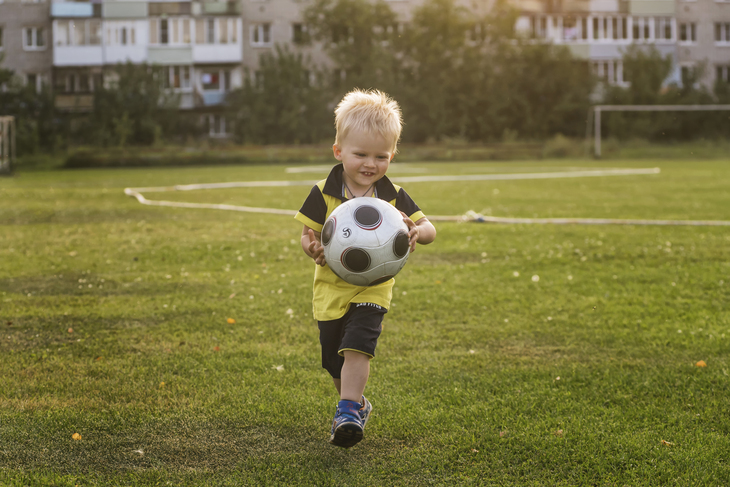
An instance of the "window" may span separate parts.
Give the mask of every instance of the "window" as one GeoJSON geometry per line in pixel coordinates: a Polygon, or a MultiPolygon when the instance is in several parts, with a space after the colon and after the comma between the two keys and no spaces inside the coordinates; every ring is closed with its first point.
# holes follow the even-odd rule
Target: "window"
{"type": "Polygon", "coordinates": [[[568,41],[576,41],[579,37],[579,25],[576,17],[568,16],[563,19],[563,40],[568,41]]]}
{"type": "Polygon", "coordinates": [[[592,64],[594,74],[603,81],[609,84],[622,84],[626,82],[623,76],[623,66],[621,60],[607,60],[605,61],[594,61],[592,64]]]}
{"type": "Polygon", "coordinates": [[[692,43],[697,41],[696,28],[696,23],[681,23],[679,26],[679,41],[681,42],[692,43]]]}
{"type": "MultiPolygon", "coordinates": [[[[132,22],[106,21],[105,24],[107,27],[107,37],[106,41],[107,45],[121,45],[123,46],[136,44],[136,33],[134,23],[132,22]]],[[[153,36],[150,41],[155,42],[155,38],[153,36]]]]}
{"type": "Polygon", "coordinates": [[[35,74],[26,74],[26,85],[33,88],[36,93],[40,93],[42,89],[42,76],[35,74]]]}
{"type": "Polygon", "coordinates": [[[166,88],[186,90],[191,88],[191,70],[190,66],[170,66],[162,68],[163,81],[165,89],[166,88]]]}
{"type": "MultiPolygon", "coordinates": [[[[618,41],[628,39],[628,23],[626,17],[592,17],[591,23],[592,31],[592,39],[597,40],[618,41]]],[[[582,39],[588,39],[588,22],[586,21],[583,27],[584,32],[582,34],[582,39]]]]}
{"type": "Polygon", "coordinates": [[[715,23],[715,43],[730,43],[730,23],[715,23]]]}
{"type": "MultiPolygon", "coordinates": [[[[198,19],[195,23],[195,39],[197,44],[220,44],[237,43],[238,24],[236,18],[206,18],[204,19],[198,19]]],[[[189,36],[189,24],[184,31],[184,35],[189,36]]]]}
{"type": "Polygon", "coordinates": [[[721,82],[730,83],[730,65],[716,65],[716,75],[717,81],[721,82]]]}
{"type": "Polygon", "coordinates": [[[293,23],[292,26],[292,43],[300,45],[306,43],[306,26],[301,23],[293,23]]]}
{"type": "Polygon", "coordinates": [[[531,38],[537,38],[539,39],[546,38],[547,34],[547,17],[536,17],[532,16],[534,17],[530,17],[530,30],[529,30],[531,38]]]}
{"type": "Polygon", "coordinates": [[[164,45],[169,43],[169,30],[168,32],[169,25],[167,19],[160,19],[160,30],[159,43],[164,45]]]}
{"type": "Polygon", "coordinates": [[[77,75],[77,82],[78,82],[76,91],[82,93],[87,93],[91,91],[91,84],[90,75],[85,74],[77,75]]]}
{"type": "Polygon", "coordinates": [[[87,21],[88,35],[88,41],[90,45],[101,45],[102,29],[102,25],[100,20],[95,19],[87,21]]]}
{"type": "Polygon", "coordinates": [[[267,23],[262,24],[257,24],[252,26],[252,45],[257,46],[263,46],[271,44],[271,24],[267,23]]]}
{"type": "Polygon", "coordinates": [[[54,91],[57,93],[65,93],[69,91],[68,87],[67,76],[63,76],[59,74],[54,76],[54,91]]]}
{"type": "Polygon", "coordinates": [[[208,129],[208,133],[210,137],[223,137],[227,135],[226,128],[226,121],[224,115],[215,114],[211,114],[206,116],[204,121],[208,129]]]}
{"type": "Polygon", "coordinates": [[[695,66],[691,65],[682,65],[681,68],[681,82],[683,86],[695,85],[697,81],[698,74],[695,66]]]}
{"type": "Polygon", "coordinates": [[[181,33],[182,33],[181,40],[183,44],[191,44],[191,34],[190,21],[187,19],[181,19],[182,26],[181,33]]]}
{"type": "Polygon", "coordinates": [[[669,41],[673,40],[672,23],[672,18],[666,17],[654,18],[655,24],[655,40],[665,40],[669,41]]]}
{"type": "Polygon", "coordinates": [[[650,41],[654,39],[651,36],[651,32],[652,18],[644,17],[635,17],[633,20],[633,41],[650,41]]]}
{"type": "MultiPolygon", "coordinates": [[[[190,44],[192,40],[191,33],[191,19],[182,17],[174,17],[170,18],[150,19],[150,27],[149,36],[151,44],[172,45],[190,44]]],[[[130,22],[124,24],[131,35],[131,44],[135,44],[134,37],[134,23],[130,22]]],[[[204,38],[203,31],[197,33],[199,42],[203,42],[204,38]]],[[[122,27],[122,23],[119,23],[118,29],[122,27]]],[[[203,26],[201,23],[201,30],[203,26]]]]}
{"type": "Polygon", "coordinates": [[[42,50],[46,48],[45,37],[45,30],[41,27],[27,27],[22,29],[23,35],[23,46],[24,50],[42,50]]]}
{"type": "Polygon", "coordinates": [[[211,44],[215,44],[215,19],[211,18],[206,20],[206,43],[211,44]]]}
{"type": "Polygon", "coordinates": [[[221,79],[219,71],[211,71],[207,70],[202,72],[201,77],[201,82],[203,90],[208,91],[221,91],[221,79]]]}
{"type": "Polygon", "coordinates": [[[102,25],[100,20],[96,19],[88,20],[58,20],[54,22],[55,32],[55,44],[58,46],[64,46],[71,45],[75,46],[96,45],[101,45],[101,33],[102,25]]]}

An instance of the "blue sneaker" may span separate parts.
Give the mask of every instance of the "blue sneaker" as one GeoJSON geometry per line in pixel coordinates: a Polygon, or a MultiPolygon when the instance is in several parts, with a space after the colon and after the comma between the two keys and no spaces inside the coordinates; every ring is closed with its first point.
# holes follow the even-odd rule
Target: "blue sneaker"
{"type": "Polygon", "coordinates": [[[367,423],[369,418],[372,411],[372,405],[363,394],[361,404],[361,406],[359,410],[359,414],[362,422],[363,430],[367,423]]]}
{"type": "Polygon", "coordinates": [[[341,400],[338,404],[331,431],[330,443],[336,446],[346,448],[350,448],[362,440],[363,436],[363,423],[360,414],[361,403],[345,400],[341,400]]]}

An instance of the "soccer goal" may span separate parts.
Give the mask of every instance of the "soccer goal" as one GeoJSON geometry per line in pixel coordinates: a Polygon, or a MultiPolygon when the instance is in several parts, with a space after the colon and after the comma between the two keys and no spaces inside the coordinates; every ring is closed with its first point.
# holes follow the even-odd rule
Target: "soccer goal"
{"type": "MultiPolygon", "coordinates": [[[[594,153],[595,157],[601,157],[601,112],[618,111],[643,112],[658,111],[662,112],[673,111],[730,111],[730,105],[711,105],[706,105],[597,105],[593,107],[594,143],[594,153]]],[[[588,123],[590,126],[591,117],[589,117],[588,123]]],[[[588,133],[590,133],[590,127],[588,127],[588,133]]]]}
{"type": "Polygon", "coordinates": [[[0,174],[8,174],[10,173],[15,162],[15,122],[14,117],[8,116],[0,116],[0,174]]]}

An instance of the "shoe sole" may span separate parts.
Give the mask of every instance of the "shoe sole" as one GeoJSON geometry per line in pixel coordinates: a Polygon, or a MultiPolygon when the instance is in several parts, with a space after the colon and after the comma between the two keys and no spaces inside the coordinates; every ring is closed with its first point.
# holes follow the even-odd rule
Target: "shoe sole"
{"type": "Polygon", "coordinates": [[[344,423],[337,428],[329,441],[333,445],[344,448],[349,448],[360,442],[363,438],[363,430],[357,425],[353,423],[344,423]]]}

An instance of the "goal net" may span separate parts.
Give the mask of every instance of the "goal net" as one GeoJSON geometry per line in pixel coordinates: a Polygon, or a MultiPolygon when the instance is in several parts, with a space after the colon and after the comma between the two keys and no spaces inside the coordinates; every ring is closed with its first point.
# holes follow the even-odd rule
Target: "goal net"
{"type": "Polygon", "coordinates": [[[597,105],[592,107],[593,117],[588,118],[587,136],[590,132],[590,125],[593,121],[594,139],[594,153],[595,157],[601,157],[601,114],[604,112],[680,112],[703,111],[730,111],[730,105],[712,105],[709,104],[705,105],[597,105]]]}

